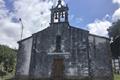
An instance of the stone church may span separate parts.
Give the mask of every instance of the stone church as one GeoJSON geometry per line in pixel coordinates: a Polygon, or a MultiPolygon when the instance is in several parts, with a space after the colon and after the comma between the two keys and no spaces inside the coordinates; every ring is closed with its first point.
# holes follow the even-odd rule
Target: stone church
{"type": "Polygon", "coordinates": [[[68,19],[68,11],[69,9],[67,5],[63,5],[61,4],[61,0],[58,0],[58,3],[56,7],[52,7],[51,10],[51,17],[50,26],[47,28],[43,30],[36,33],[32,34],[32,36],[22,40],[18,42],[19,44],[19,48],[17,56],[17,61],[15,78],[18,80],[19,79],[23,80],[24,79],[28,79],[28,80],[32,79],[37,80],[35,79],[44,80],[93,80],[113,80],[112,68],[111,61],[111,54],[110,50],[109,43],[110,40],[108,38],[95,35],[89,33],[89,31],[78,28],[75,27],[70,25],[68,19]]]}

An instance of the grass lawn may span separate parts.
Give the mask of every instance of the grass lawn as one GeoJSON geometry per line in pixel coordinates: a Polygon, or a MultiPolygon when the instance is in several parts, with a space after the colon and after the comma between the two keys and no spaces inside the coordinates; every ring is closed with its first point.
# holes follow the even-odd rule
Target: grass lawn
{"type": "Polygon", "coordinates": [[[7,74],[7,76],[1,77],[0,76],[0,80],[4,80],[13,78],[14,74],[13,73],[11,74],[7,74]]]}
{"type": "Polygon", "coordinates": [[[114,76],[114,80],[120,80],[120,75],[115,74],[114,76]]]}

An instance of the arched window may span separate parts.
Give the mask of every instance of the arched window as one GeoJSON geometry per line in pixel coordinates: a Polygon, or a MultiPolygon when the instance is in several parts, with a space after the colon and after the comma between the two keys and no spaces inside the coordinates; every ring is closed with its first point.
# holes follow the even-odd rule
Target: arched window
{"type": "Polygon", "coordinates": [[[56,50],[54,51],[58,52],[61,52],[61,37],[62,36],[58,35],[56,37],[56,50]]]}

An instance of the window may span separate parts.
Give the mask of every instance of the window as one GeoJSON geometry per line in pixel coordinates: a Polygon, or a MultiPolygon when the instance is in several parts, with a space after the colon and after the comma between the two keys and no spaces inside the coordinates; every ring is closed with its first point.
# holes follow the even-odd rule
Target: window
{"type": "Polygon", "coordinates": [[[59,52],[61,51],[61,37],[62,36],[58,35],[56,37],[56,51],[59,52]]]}

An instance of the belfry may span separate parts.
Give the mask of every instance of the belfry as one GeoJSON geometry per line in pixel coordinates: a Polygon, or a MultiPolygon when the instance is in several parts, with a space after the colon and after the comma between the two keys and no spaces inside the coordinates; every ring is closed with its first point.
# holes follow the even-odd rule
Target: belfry
{"type": "Polygon", "coordinates": [[[64,22],[68,22],[68,6],[67,5],[65,6],[62,5],[61,0],[59,0],[57,5],[54,9],[52,6],[51,13],[51,24],[57,22],[55,23],[64,22]]]}

